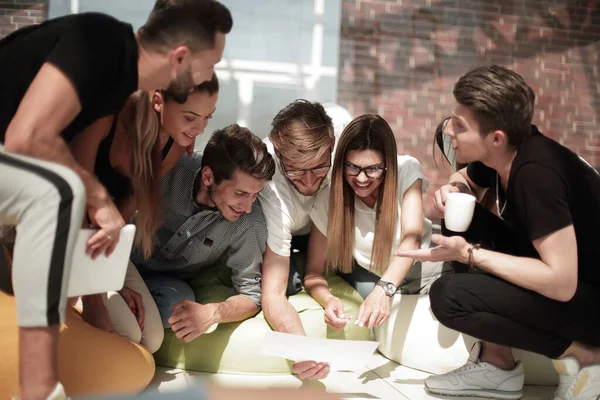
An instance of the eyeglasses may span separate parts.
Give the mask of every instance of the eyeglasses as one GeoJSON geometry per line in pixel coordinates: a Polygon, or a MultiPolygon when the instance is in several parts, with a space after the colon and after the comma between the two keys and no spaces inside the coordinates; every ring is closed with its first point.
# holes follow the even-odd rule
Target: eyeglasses
{"type": "Polygon", "coordinates": [[[329,159],[329,164],[310,169],[293,169],[288,170],[282,160],[280,158],[280,164],[283,171],[287,177],[291,179],[295,179],[303,177],[308,171],[319,177],[326,175],[331,167],[331,153],[329,159]]]}
{"type": "Polygon", "coordinates": [[[360,175],[362,171],[368,178],[375,179],[382,177],[387,168],[383,167],[373,166],[361,167],[356,165],[345,161],[344,166],[344,171],[346,175],[352,177],[360,175]]]}

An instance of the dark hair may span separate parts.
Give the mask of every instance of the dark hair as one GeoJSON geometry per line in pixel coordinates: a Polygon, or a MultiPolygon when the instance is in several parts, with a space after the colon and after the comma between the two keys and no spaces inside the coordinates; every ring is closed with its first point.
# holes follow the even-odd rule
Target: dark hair
{"type": "Polygon", "coordinates": [[[288,158],[299,161],[309,158],[319,158],[326,152],[331,152],[331,143],[334,138],[334,131],[332,121],[321,104],[302,99],[298,99],[288,105],[278,112],[272,122],[272,128],[269,137],[275,148],[288,158]]]}
{"type": "Polygon", "coordinates": [[[454,86],[453,93],[457,102],[469,108],[474,114],[480,128],[480,133],[484,136],[496,130],[502,130],[507,136],[509,146],[518,147],[531,131],[531,123],[533,116],[535,97],[533,90],[529,87],[520,75],[506,68],[495,65],[473,68],[460,78],[454,86]]]}
{"type": "Polygon", "coordinates": [[[202,159],[202,167],[208,166],[212,170],[216,185],[220,184],[223,180],[227,180],[231,179],[236,168],[258,179],[265,181],[270,180],[275,172],[275,163],[266,146],[261,140],[248,129],[240,126],[235,123],[213,133],[205,148],[202,159]]]}
{"type": "Polygon", "coordinates": [[[214,47],[215,41],[215,34],[219,32],[225,34],[231,31],[233,23],[230,11],[222,4],[214,0],[157,0],[151,12],[145,25],[139,29],[139,38],[142,46],[160,50],[164,50],[185,44],[193,53],[214,47]]]}
{"type": "Polygon", "coordinates": [[[186,102],[189,95],[195,93],[206,93],[211,96],[219,92],[219,82],[216,73],[213,73],[211,80],[202,83],[193,87],[189,92],[185,94],[185,98],[175,93],[172,93],[167,90],[162,90],[160,91],[165,102],[172,100],[180,104],[184,104],[186,102]]]}

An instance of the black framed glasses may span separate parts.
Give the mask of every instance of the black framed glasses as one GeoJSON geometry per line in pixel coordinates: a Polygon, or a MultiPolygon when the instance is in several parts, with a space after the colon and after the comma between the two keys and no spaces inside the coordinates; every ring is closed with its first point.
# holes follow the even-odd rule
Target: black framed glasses
{"type": "Polygon", "coordinates": [[[331,167],[331,153],[330,153],[328,165],[325,165],[310,169],[287,169],[285,165],[280,158],[280,163],[282,170],[287,177],[291,179],[295,179],[303,177],[307,172],[311,172],[316,176],[321,177],[326,175],[331,167]]]}
{"type": "Polygon", "coordinates": [[[386,167],[382,167],[374,165],[370,166],[362,167],[356,165],[349,162],[344,162],[344,171],[346,175],[352,177],[360,175],[362,171],[368,178],[375,179],[381,178],[384,174],[386,170],[386,167]]]}

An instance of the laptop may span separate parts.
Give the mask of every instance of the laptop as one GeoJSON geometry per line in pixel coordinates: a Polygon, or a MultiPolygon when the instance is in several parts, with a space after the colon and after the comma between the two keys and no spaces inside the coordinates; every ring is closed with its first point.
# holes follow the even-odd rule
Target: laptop
{"type": "Polygon", "coordinates": [[[67,294],[68,297],[74,297],[120,290],[123,286],[132,248],[136,230],[135,225],[128,224],[121,231],[118,243],[112,254],[108,258],[103,252],[94,261],[90,255],[86,255],[87,242],[92,235],[98,230],[94,229],[81,229],[78,235],[74,250],[73,258],[69,280],[67,294]]]}

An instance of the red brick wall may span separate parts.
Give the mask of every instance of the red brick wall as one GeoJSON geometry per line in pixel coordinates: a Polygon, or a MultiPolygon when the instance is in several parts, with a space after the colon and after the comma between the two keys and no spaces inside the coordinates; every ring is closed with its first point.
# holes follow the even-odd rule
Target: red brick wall
{"type": "Polygon", "coordinates": [[[532,86],[537,96],[534,122],[542,131],[580,154],[596,167],[600,167],[600,136],[597,131],[600,114],[599,52],[600,48],[600,1],[570,0],[399,0],[395,1],[373,0],[343,0],[341,31],[338,101],[355,115],[367,112],[377,112],[390,123],[396,135],[400,153],[415,155],[421,162],[426,176],[432,183],[426,204],[426,213],[431,216],[431,197],[433,190],[449,176],[449,169],[433,165],[431,145],[433,133],[438,122],[451,112],[453,105],[452,86],[459,76],[474,66],[495,63],[515,69],[532,86]]]}
{"type": "Polygon", "coordinates": [[[11,32],[24,26],[41,22],[46,19],[47,13],[47,1],[31,0],[0,0],[0,39],[11,32]]]}

